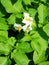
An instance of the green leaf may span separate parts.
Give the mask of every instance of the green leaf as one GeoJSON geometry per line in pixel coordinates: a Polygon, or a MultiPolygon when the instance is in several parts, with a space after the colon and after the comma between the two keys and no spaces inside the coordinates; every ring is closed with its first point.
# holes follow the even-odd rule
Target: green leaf
{"type": "Polygon", "coordinates": [[[8,43],[7,41],[7,44],[4,44],[0,42],[0,56],[1,54],[8,55],[10,53],[11,49],[11,47],[8,43]]]}
{"type": "Polygon", "coordinates": [[[0,31],[0,36],[2,36],[8,39],[8,32],[6,31],[0,31]]]}
{"type": "Polygon", "coordinates": [[[31,41],[31,45],[33,49],[34,50],[36,50],[39,54],[41,51],[41,47],[37,40],[39,39],[33,39],[32,43],[31,41]]]}
{"type": "Polygon", "coordinates": [[[7,43],[7,38],[5,36],[1,36],[0,34],[0,42],[5,43],[7,43]]]}
{"type": "Polygon", "coordinates": [[[46,33],[49,37],[49,23],[47,24],[43,27],[44,32],[46,32],[46,33]]]}
{"type": "Polygon", "coordinates": [[[20,49],[16,50],[18,49],[14,50],[13,54],[12,52],[12,57],[15,61],[17,64],[18,65],[28,65],[29,60],[26,55],[21,51],[23,50],[18,50],[20,49]]]}
{"type": "Polygon", "coordinates": [[[20,42],[22,43],[17,43],[16,48],[18,48],[24,51],[26,53],[34,51],[33,50],[31,46],[28,42],[20,42]]]}
{"type": "Polygon", "coordinates": [[[22,18],[22,14],[20,13],[15,13],[16,18],[22,18]]]}
{"type": "Polygon", "coordinates": [[[2,57],[1,55],[0,60],[0,65],[10,65],[11,63],[10,59],[7,57],[2,57]]]}
{"type": "Polygon", "coordinates": [[[45,61],[47,59],[47,55],[45,55],[45,51],[43,51],[39,54],[35,51],[34,50],[33,59],[33,60],[35,64],[45,61]]]}
{"type": "Polygon", "coordinates": [[[40,2],[38,1],[40,0],[31,0],[31,2],[36,3],[40,2]]]}
{"type": "Polygon", "coordinates": [[[7,24],[7,20],[6,22],[5,18],[0,17],[0,23],[5,24],[7,24]]]}
{"type": "Polygon", "coordinates": [[[0,23],[0,30],[8,30],[8,25],[7,25],[0,23]]]}
{"type": "Polygon", "coordinates": [[[30,35],[26,33],[25,36],[20,40],[23,41],[30,41],[31,40],[31,36],[30,35]]]}
{"type": "Polygon", "coordinates": [[[16,41],[15,37],[11,37],[10,39],[9,37],[7,41],[9,45],[14,46],[14,45],[17,40],[16,41]],[[10,42],[9,43],[9,41],[10,41],[10,42]]]}
{"type": "Polygon", "coordinates": [[[16,13],[18,12],[22,12],[23,11],[22,0],[18,0],[13,6],[14,9],[16,13]]]}
{"type": "Polygon", "coordinates": [[[30,8],[29,9],[29,13],[33,18],[35,16],[37,12],[36,9],[30,8]]]}
{"type": "Polygon", "coordinates": [[[48,14],[47,10],[47,6],[46,6],[42,4],[40,4],[38,8],[38,12],[39,24],[45,24],[45,22],[48,22],[46,21],[45,20],[48,14]]]}
{"type": "MultiPolygon", "coordinates": [[[[48,41],[41,37],[39,33],[37,32],[33,35],[32,36],[32,40],[31,44],[32,48],[38,52],[39,53],[42,51],[47,49],[48,47],[48,41]]],[[[42,32],[42,31],[41,30],[41,32],[42,32]]]]}
{"type": "Polygon", "coordinates": [[[14,11],[14,9],[10,0],[1,0],[2,5],[3,5],[8,13],[13,13],[14,11]]]}
{"type": "Polygon", "coordinates": [[[40,0],[45,3],[48,1],[46,0],[40,0]]]}
{"type": "Polygon", "coordinates": [[[16,22],[16,18],[14,14],[13,14],[7,19],[9,25],[10,24],[14,24],[16,22]]]}
{"type": "Polygon", "coordinates": [[[49,65],[49,61],[44,61],[46,62],[42,62],[37,65],[49,65]]]}
{"type": "Polygon", "coordinates": [[[8,30],[8,26],[6,20],[5,19],[0,17],[0,30],[8,30]]]}
{"type": "Polygon", "coordinates": [[[23,1],[26,5],[30,5],[31,4],[31,0],[23,0],[23,1]]]}

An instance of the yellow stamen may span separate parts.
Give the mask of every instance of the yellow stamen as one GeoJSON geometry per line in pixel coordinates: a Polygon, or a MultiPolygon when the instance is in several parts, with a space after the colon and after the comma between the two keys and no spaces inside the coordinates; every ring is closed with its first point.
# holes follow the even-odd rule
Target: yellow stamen
{"type": "Polygon", "coordinates": [[[29,21],[30,19],[31,18],[26,18],[26,21],[29,21]]]}
{"type": "Polygon", "coordinates": [[[18,27],[18,28],[19,33],[22,29],[21,27],[18,27]]]}

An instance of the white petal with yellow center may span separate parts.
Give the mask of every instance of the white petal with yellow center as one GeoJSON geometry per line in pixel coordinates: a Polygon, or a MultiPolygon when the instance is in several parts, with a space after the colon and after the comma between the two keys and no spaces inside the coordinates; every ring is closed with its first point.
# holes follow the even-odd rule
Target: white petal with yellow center
{"type": "Polygon", "coordinates": [[[29,16],[29,14],[28,13],[24,13],[24,18],[22,22],[23,23],[28,24],[33,21],[33,18],[29,16]]]}
{"type": "Polygon", "coordinates": [[[14,28],[20,32],[22,28],[23,27],[19,24],[16,24],[15,22],[14,27],[14,28]]]}

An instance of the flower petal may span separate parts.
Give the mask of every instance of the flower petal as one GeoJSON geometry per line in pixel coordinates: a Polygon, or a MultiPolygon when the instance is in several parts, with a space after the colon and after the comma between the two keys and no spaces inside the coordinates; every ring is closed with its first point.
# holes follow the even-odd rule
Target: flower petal
{"type": "Polygon", "coordinates": [[[24,12],[24,18],[30,17],[29,14],[24,12]]]}

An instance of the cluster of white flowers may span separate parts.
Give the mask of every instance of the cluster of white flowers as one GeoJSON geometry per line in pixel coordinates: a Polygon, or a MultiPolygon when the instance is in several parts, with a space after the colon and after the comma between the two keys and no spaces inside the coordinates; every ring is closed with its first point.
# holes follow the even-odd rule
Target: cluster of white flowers
{"type": "Polygon", "coordinates": [[[32,25],[36,24],[35,23],[32,17],[30,17],[28,13],[24,13],[24,20],[23,18],[22,23],[26,24],[23,26],[21,24],[17,24],[15,23],[14,25],[15,29],[16,29],[20,32],[23,28],[23,31],[30,32],[28,31],[32,30],[32,25]]]}

